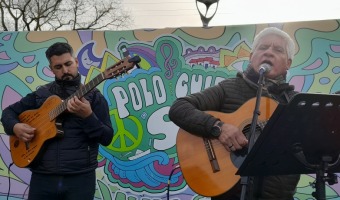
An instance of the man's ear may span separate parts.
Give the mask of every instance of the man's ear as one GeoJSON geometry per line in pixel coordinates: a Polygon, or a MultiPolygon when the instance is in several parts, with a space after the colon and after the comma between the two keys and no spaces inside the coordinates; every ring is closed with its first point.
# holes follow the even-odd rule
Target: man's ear
{"type": "Polygon", "coordinates": [[[292,59],[288,59],[288,61],[286,69],[289,70],[291,66],[292,62],[292,59]]]}
{"type": "Polygon", "coordinates": [[[55,73],[51,65],[49,65],[49,68],[52,73],[55,74],[55,73]]]}
{"type": "Polygon", "coordinates": [[[79,67],[78,63],[78,59],[79,58],[75,57],[75,61],[78,68],[79,67]]]}

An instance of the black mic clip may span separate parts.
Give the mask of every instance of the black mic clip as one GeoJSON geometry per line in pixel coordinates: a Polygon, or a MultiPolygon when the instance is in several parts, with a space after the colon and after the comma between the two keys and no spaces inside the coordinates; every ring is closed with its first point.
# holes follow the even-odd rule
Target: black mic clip
{"type": "Polygon", "coordinates": [[[266,63],[264,63],[260,65],[259,74],[263,74],[267,73],[271,70],[272,66],[266,63]]]}
{"type": "Polygon", "coordinates": [[[260,84],[264,85],[264,74],[270,71],[272,67],[270,67],[272,66],[266,63],[264,63],[260,65],[259,74],[260,76],[259,77],[258,84],[260,84]]]}

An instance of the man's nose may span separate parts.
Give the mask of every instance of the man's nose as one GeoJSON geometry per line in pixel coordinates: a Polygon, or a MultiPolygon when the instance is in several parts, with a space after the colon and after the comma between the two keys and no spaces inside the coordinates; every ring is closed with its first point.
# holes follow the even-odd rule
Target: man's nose
{"type": "Polygon", "coordinates": [[[68,68],[67,67],[63,65],[62,67],[62,71],[63,73],[67,73],[68,72],[68,68]]]}
{"type": "Polygon", "coordinates": [[[265,54],[274,54],[274,48],[275,47],[271,46],[270,47],[266,49],[265,54]]]}

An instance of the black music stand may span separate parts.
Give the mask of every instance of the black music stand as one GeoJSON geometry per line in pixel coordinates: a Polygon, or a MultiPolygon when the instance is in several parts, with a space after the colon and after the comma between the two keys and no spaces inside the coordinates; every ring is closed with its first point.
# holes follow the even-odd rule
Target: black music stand
{"type": "Polygon", "coordinates": [[[333,173],[340,172],[340,110],[340,95],[299,93],[286,105],[279,104],[249,153],[236,174],[243,176],[260,176],[277,175],[300,174],[316,174],[316,181],[315,186],[316,190],[312,195],[319,200],[325,199],[325,182],[332,184],[337,183],[337,177],[333,173]],[[324,173],[328,173],[327,177],[324,173]]]}

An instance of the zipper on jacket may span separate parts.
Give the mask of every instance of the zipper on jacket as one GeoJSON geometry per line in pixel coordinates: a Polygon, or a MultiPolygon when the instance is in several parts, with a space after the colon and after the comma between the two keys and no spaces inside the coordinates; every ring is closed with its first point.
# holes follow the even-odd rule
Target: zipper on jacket
{"type": "Polygon", "coordinates": [[[91,149],[89,145],[88,146],[88,164],[90,167],[91,161],[90,163],[91,159],[91,149]]]}
{"type": "Polygon", "coordinates": [[[57,164],[56,162],[57,166],[57,173],[61,172],[60,171],[60,141],[58,137],[57,140],[57,164]]]}

